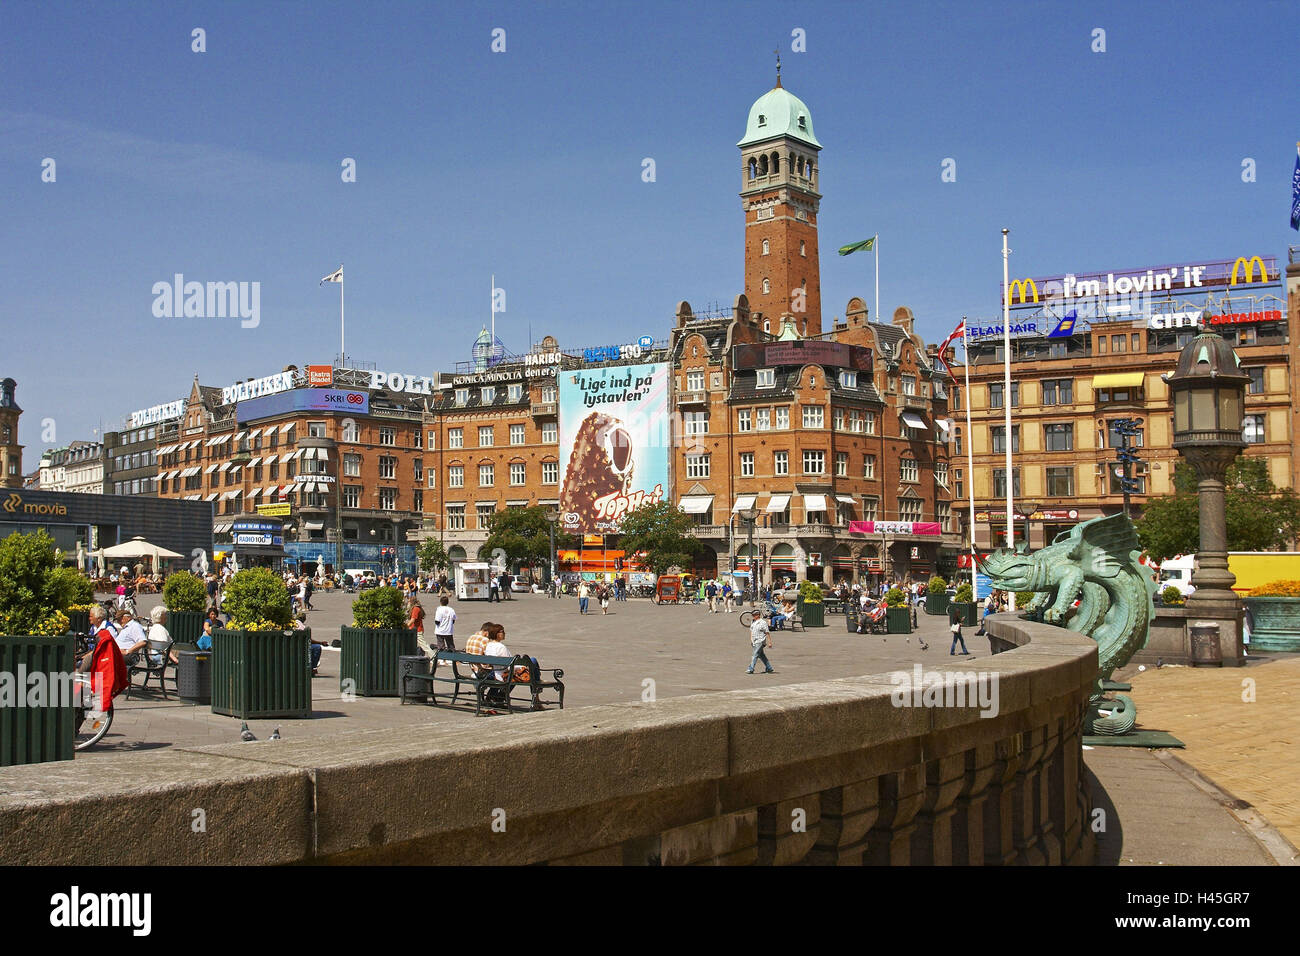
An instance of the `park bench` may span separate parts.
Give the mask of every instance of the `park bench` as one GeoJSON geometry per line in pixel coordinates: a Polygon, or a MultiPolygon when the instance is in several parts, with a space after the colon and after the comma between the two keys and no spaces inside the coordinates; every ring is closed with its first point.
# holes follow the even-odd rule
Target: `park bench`
{"type": "Polygon", "coordinates": [[[134,661],[128,664],[128,684],[126,690],[126,698],[130,699],[132,690],[143,691],[147,689],[150,677],[155,675],[164,699],[168,699],[165,683],[170,669],[170,678],[175,689],[177,682],[176,664],[171,661],[170,656],[176,644],[170,641],[164,646],[151,643],[146,647],[140,650],[135,657],[134,661]],[[150,661],[150,653],[161,650],[162,658],[161,663],[155,664],[150,661]],[[144,674],[144,680],[138,688],[131,682],[136,673],[144,674]]]}
{"type": "Polygon", "coordinates": [[[541,668],[534,659],[524,655],[509,657],[494,657],[440,649],[435,652],[429,674],[406,673],[400,690],[400,702],[404,704],[408,695],[419,692],[407,689],[413,684],[425,683],[432,702],[437,707],[437,685],[449,683],[454,685],[450,704],[454,706],[464,685],[473,689],[476,717],[481,715],[485,705],[490,709],[502,706],[509,712],[514,712],[513,694],[518,689],[528,689],[533,709],[541,709],[545,703],[558,703],[563,710],[564,698],[563,670],[556,668],[541,668]],[[497,680],[494,670],[486,670],[481,677],[474,667],[504,669],[507,680],[497,680]],[[558,700],[549,702],[541,700],[541,692],[547,689],[558,690],[558,700]],[[524,680],[516,678],[516,668],[526,668],[530,679],[524,680]],[[450,664],[450,672],[439,673],[439,663],[450,664]],[[545,672],[552,674],[549,679],[544,677],[545,672]],[[496,699],[487,698],[491,692],[496,699]]]}

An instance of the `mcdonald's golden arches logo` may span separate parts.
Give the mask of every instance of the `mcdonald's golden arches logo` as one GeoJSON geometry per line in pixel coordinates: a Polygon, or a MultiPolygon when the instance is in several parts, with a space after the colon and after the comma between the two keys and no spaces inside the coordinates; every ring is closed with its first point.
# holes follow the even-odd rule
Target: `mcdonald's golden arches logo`
{"type": "Polygon", "coordinates": [[[1031,278],[1021,280],[1015,280],[1010,283],[1007,294],[1009,303],[1013,302],[1017,293],[1022,304],[1026,301],[1026,289],[1031,290],[1033,302],[1039,302],[1039,295],[1035,280],[1031,278]]]}
{"type": "Polygon", "coordinates": [[[1234,262],[1230,276],[1230,285],[1238,285],[1238,268],[1243,269],[1246,284],[1254,282],[1255,265],[1258,264],[1262,282],[1269,282],[1269,276],[1267,268],[1262,258],[1256,255],[1248,260],[1244,257],[1238,257],[1234,262]]]}

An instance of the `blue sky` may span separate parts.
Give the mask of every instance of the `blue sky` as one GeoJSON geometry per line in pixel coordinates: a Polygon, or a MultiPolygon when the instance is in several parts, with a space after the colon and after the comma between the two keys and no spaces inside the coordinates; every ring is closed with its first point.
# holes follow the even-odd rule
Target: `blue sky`
{"type": "Polygon", "coordinates": [[[0,9],[0,179],[3,183],[0,374],[18,379],[26,469],[36,466],[43,418],[54,419],[59,445],[117,425],[129,411],[184,396],[195,374],[212,386],[278,371],[285,363],[329,362],[338,350],[338,290],[317,280],[345,262],[349,354],[388,369],[427,374],[468,358],[474,335],[489,316],[490,275],[507,294],[496,332],[513,352],[549,332],[573,348],[665,336],[677,301],[727,305],[742,288],[743,245],[738,148],[750,103],[773,85],[773,49],[782,49],[784,85],[809,105],[821,144],[822,305],[827,323],[853,294],[873,299],[870,256],[835,257],[835,246],[880,233],[882,312],[908,304],[928,340],[941,339],[961,317],[997,314],[1002,226],[1011,228],[1013,274],[1043,275],[1287,251],[1290,178],[1300,137],[1300,91],[1290,70],[1300,18],[1297,4],[741,3],[536,4],[79,4],[12,2],[0,9]],[[153,284],[181,272],[190,280],[260,282],[260,325],[242,329],[238,319],[155,318],[153,284]],[[340,181],[343,158],[356,159],[357,182],[340,181]],[[206,53],[191,52],[192,28],[206,30],[206,53]],[[491,52],[493,28],[506,30],[506,53],[491,52]],[[956,182],[940,182],[943,159],[956,160],[956,182]],[[57,181],[41,182],[43,158],[55,159],[57,181]],[[1255,159],[1257,181],[1243,183],[1241,162],[1255,159]],[[1093,29],[1105,29],[1106,52],[1092,53],[1093,29]],[[806,31],[806,52],[791,51],[794,29],[806,31]],[[640,178],[645,157],[655,159],[656,182],[640,178]]]}

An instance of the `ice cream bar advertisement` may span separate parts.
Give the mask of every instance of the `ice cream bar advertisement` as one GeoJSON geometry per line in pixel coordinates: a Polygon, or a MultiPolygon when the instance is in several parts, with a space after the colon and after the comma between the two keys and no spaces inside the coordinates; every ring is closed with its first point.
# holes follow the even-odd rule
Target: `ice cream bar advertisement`
{"type": "Polygon", "coordinates": [[[637,508],[663,501],[668,487],[670,436],[668,401],[670,365],[659,363],[564,371],[559,374],[559,413],[562,480],[559,506],[562,530],[573,533],[617,533],[624,516],[637,508]]]}

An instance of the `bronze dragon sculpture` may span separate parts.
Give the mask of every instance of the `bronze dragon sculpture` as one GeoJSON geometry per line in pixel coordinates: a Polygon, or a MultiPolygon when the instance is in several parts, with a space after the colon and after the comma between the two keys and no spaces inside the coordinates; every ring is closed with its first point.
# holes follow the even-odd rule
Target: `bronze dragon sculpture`
{"type": "Polygon", "coordinates": [[[1128,734],[1136,722],[1136,709],[1130,697],[1121,694],[1107,699],[1102,684],[1146,644],[1154,615],[1155,573],[1140,561],[1140,545],[1132,522],[1121,513],[1085,521],[1057,537],[1051,545],[1031,554],[999,549],[981,562],[981,569],[989,576],[995,588],[1016,592],[1035,591],[1025,610],[1032,614],[1041,612],[1043,622],[1063,626],[1092,638],[1098,645],[1099,669],[1085,720],[1085,733],[1100,735],[1128,734]]]}

